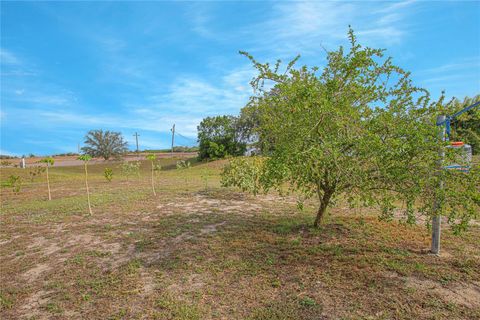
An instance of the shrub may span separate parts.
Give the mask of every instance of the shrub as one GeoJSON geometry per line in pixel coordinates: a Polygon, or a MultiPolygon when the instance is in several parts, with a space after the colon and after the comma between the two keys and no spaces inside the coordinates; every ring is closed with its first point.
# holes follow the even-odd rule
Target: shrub
{"type": "Polygon", "coordinates": [[[16,194],[20,193],[22,181],[21,182],[21,177],[17,175],[10,175],[7,180],[3,182],[2,186],[4,187],[8,187],[12,188],[13,193],[16,194]]]}
{"type": "Polygon", "coordinates": [[[138,161],[132,162],[124,161],[121,166],[122,173],[128,178],[129,176],[133,175],[137,175],[138,178],[140,174],[140,167],[141,163],[138,161]]]}
{"type": "Polygon", "coordinates": [[[105,179],[109,182],[111,182],[113,178],[113,171],[112,169],[107,167],[104,171],[104,175],[105,179]]]}
{"type": "Polygon", "coordinates": [[[179,169],[187,169],[191,167],[191,163],[188,161],[182,160],[180,160],[176,162],[176,168],[179,169]]]}

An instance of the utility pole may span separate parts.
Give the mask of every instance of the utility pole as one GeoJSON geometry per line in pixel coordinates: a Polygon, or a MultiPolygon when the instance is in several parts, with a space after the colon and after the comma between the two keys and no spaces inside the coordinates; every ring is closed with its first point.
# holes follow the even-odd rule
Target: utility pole
{"type": "Polygon", "coordinates": [[[80,147],[80,143],[77,143],[77,151],[80,156],[80,150],[81,152],[80,147]]]}
{"type": "Polygon", "coordinates": [[[442,204],[440,199],[439,194],[444,187],[442,178],[441,178],[443,167],[443,163],[445,155],[445,152],[443,144],[445,140],[445,128],[444,124],[447,118],[443,115],[439,115],[437,118],[437,126],[443,126],[439,134],[439,140],[440,144],[439,153],[439,159],[437,163],[437,170],[436,174],[440,177],[439,182],[437,194],[434,200],[433,208],[435,215],[432,220],[432,234],[431,253],[438,255],[440,252],[440,246],[441,224],[441,217],[440,213],[442,204]]]}
{"type": "Polygon", "coordinates": [[[172,139],[171,150],[171,154],[173,157],[174,147],[174,142],[175,128],[175,124],[173,124],[173,126],[171,130],[172,132],[172,139]]]}
{"type": "Polygon", "coordinates": [[[136,133],[132,136],[135,136],[136,140],[136,151],[138,154],[139,150],[138,141],[138,136],[139,136],[137,132],[134,132],[136,133]]]}

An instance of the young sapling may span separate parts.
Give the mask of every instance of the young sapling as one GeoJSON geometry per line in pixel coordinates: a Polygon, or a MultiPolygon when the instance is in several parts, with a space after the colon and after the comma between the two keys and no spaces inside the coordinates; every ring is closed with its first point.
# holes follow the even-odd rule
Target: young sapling
{"type": "MultiPolygon", "coordinates": [[[[177,161],[176,166],[177,170],[188,169],[191,167],[191,163],[189,161],[181,160],[179,161],[177,161]]],[[[188,179],[187,174],[184,174],[185,186],[188,190],[187,185],[188,187],[188,179]]]]}
{"type": "Polygon", "coordinates": [[[87,194],[87,198],[89,211],[89,214],[92,215],[92,211],[91,207],[89,191],[88,180],[88,172],[87,168],[88,160],[89,162],[92,158],[90,155],[86,154],[79,156],[78,159],[84,161],[85,178],[85,182],[87,194]]]}
{"type": "Polygon", "coordinates": [[[109,182],[111,182],[113,178],[113,171],[112,169],[107,167],[104,171],[104,175],[105,179],[109,182]]]}
{"type": "Polygon", "coordinates": [[[33,167],[29,172],[30,177],[30,181],[33,182],[36,176],[40,176],[42,173],[46,171],[46,168],[44,167],[39,166],[37,167],[33,167]]]}
{"type": "Polygon", "coordinates": [[[14,194],[16,194],[20,193],[22,180],[21,182],[21,177],[17,175],[10,175],[6,181],[4,182],[2,182],[2,187],[11,187],[14,194]]]}
{"type": "Polygon", "coordinates": [[[51,193],[49,179],[49,167],[54,165],[54,160],[52,157],[48,157],[41,160],[39,161],[46,164],[46,174],[47,182],[48,196],[49,202],[51,199],[51,193]]]}
{"type": "Polygon", "coordinates": [[[145,157],[151,162],[151,180],[152,190],[155,197],[156,195],[155,187],[154,182],[154,177],[155,163],[154,163],[156,159],[156,155],[154,154],[149,154],[145,157]]]}

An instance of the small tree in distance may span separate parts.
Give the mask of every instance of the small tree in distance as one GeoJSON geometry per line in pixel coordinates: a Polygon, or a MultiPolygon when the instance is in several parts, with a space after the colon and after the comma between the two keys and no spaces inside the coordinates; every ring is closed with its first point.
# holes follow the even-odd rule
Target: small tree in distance
{"type": "Polygon", "coordinates": [[[111,158],[117,158],[124,154],[128,151],[127,146],[129,145],[125,142],[121,133],[117,132],[98,130],[92,130],[87,133],[84,143],[87,145],[81,149],[85,154],[89,154],[93,157],[101,157],[108,161],[111,158]]]}
{"type": "Polygon", "coordinates": [[[251,83],[257,93],[250,100],[250,106],[255,106],[259,119],[256,132],[262,139],[264,150],[269,150],[263,158],[237,158],[232,160],[223,172],[223,184],[257,192],[272,189],[283,191],[285,186],[308,197],[314,196],[320,201],[314,224],[315,228],[320,225],[329,206],[341,195],[351,204],[360,203],[365,206],[379,206],[382,218],[391,219],[398,206],[403,207],[403,213],[407,222],[415,222],[415,210],[431,217],[438,214],[446,214],[456,230],[465,229],[469,220],[480,215],[478,194],[479,168],[472,168],[469,173],[442,170],[434,174],[440,159],[438,134],[440,129],[435,124],[436,115],[444,112],[443,97],[437,102],[432,103],[428,92],[412,85],[409,73],[392,64],[391,58],[383,58],[384,50],[360,47],[352,30],[349,30],[350,50],[340,49],[327,53],[327,66],[320,72],[318,68],[294,67],[298,57],[288,64],[285,72],[279,71],[280,61],[273,66],[261,63],[245,52],[260,74],[251,83]],[[434,197],[449,200],[442,203],[441,211],[432,206],[434,197]],[[445,192],[438,194],[439,178],[445,182],[445,192]],[[273,84],[273,89],[263,87],[264,80],[273,84]]]}
{"type": "Polygon", "coordinates": [[[46,173],[47,183],[48,195],[48,199],[51,200],[51,195],[49,179],[49,167],[54,165],[54,160],[52,157],[48,157],[41,160],[40,161],[41,163],[45,163],[46,165],[46,173]]]}
{"type": "Polygon", "coordinates": [[[92,211],[91,207],[89,190],[88,181],[88,174],[87,165],[88,163],[92,158],[89,154],[86,154],[79,156],[78,159],[84,161],[85,180],[86,189],[87,193],[87,197],[89,212],[90,215],[92,215],[92,211]]]}

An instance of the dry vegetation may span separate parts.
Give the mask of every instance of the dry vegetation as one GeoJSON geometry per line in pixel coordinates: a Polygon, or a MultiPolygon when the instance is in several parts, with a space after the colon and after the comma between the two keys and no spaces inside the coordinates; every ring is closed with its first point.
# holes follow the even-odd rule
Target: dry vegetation
{"type": "MultiPolygon", "coordinates": [[[[369,319],[480,319],[480,229],[477,224],[460,236],[453,236],[447,229],[443,234],[443,256],[439,258],[426,253],[431,238],[424,226],[412,226],[378,221],[370,210],[349,209],[338,203],[321,229],[312,229],[314,203],[308,204],[302,212],[296,209],[296,198],[281,198],[273,194],[254,197],[219,187],[219,172],[223,162],[194,165],[191,169],[177,170],[173,159],[161,159],[163,169],[156,178],[157,197],[152,196],[149,178],[149,162],[142,163],[142,177],[123,178],[115,164],[113,182],[109,183],[103,177],[104,164],[89,166],[93,211],[93,216],[87,216],[82,167],[55,167],[50,170],[52,201],[47,201],[45,177],[41,176],[23,185],[20,194],[14,195],[9,188],[2,188],[0,250],[1,260],[0,318],[5,319],[369,319]]],[[[11,174],[20,174],[28,181],[28,169],[2,169],[2,182],[11,174]]]]}

